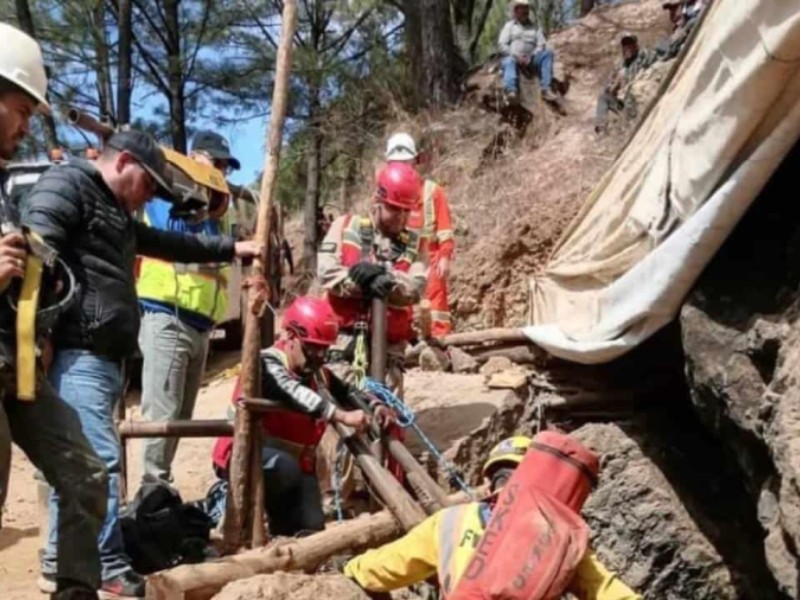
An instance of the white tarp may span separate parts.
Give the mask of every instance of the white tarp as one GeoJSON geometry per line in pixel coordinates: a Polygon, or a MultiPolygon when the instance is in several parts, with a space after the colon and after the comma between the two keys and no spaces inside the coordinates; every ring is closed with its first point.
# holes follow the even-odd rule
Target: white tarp
{"type": "Polygon", "coordinates": [[[636,346],[673,319],[696,280],[800,135],[800,0],[715,0],[672,81],[613,167],[592,195],[557,245],[544,272],[532,280],[532,325],[524,329],[531,340],[558,357],[582,363],[602,363],[616,358],[636,346]]]}

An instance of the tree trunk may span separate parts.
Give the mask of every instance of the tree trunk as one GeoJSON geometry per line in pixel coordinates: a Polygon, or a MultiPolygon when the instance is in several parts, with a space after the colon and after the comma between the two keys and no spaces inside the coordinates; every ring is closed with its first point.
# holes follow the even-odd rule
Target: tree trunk
{"type": "Polygon", "coordinates": [[[595,6],[597,0],[581,0],[580,5],[580,16],[582,17],[588,14],[595,6]]]}
{"type": "Polygon", "coordinates": [[[187,153],[187,137],[185,111],[184,84],[179,15],[179,6],[180,0],[164,0],[164,7],[167,43],[169,100],[170,129],[173,146],[178,152],[187,153]]]}
{"type": "Polygon", "coordinates": [[[475,0],[451,0],[452,4],[452,11],[453,29],[455,36],[455,42],[462,58],[466,63],[471,63],[470,49],[470,45],[472,34],[472,23],[475,6],[475,0]]]}
{"type": "Polygon", "coordinates": [[[419,91],[426,105],[441,107],[455,103],[459,97],[459,83],[464,70],[463,63],[458,54],[453,35],[449,0],[418,0],[420,11],[425,17],[422,21],[421,37],[423,41],[423,47],[419,85],[419,91]]]}
{"type": "Polygon", "coordinates": [[[117,124],[123,126],[130,123],[131,115],[132,77],[132,0],[118,0],[119,59],[118,66],[117,113],[117,124]]]}
{"type": "Polygon", "coordinates": [[[320,195],[321,163],[321,158],[323,142],[323,133],[320,127],[319,117],[320,109],[320,92],[316,84],[312,84],[310,92],[310,102],[309,139],[307,149],[306,189],[304,209],[304,226],[305,230],[303,252],[303,258],[306,271],[312,274],[316,274],[316,255],[319,242],[317,221],[320,195]]]}
{"type": "Polygon", "coordinates": [[[91,9],[91,15],[93,26],[92,37],[94,41],[96,81],[101,119],[105,117],[114,118],[115,113],[113,103],[113,96],[109,60],[108,43],[106,35],[105,18],[105,5],[103,0],[95,0],[94,5],[91,9]]]}
{"type": "MultiPolygon", "coordinates": [[[[37,39],[34,23],[28,0],[15,0],[16,15],[19,23],[22,30],[35,39],[37,39]]],[[[45,115],[43,118],[46,143],[48,149],[58,148],[59,144],[55,122],[52,115],[45,115]]]]}
{"type": "Polygon", "coordinates": [[[412,109],[416,110],[422,107],[424,95],[421,95],[421,84],[423,69],[423,55],[422,20],[419,3],[420,0],[405,0],[403,5],[405,40],[407,60],[409,68],[409,75],[412,85],[410,102],[412,109]]]}

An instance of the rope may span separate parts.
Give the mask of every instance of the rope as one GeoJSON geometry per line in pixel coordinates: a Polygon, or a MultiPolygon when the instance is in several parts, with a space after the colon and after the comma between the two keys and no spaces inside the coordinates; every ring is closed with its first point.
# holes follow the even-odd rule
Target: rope
{"type": "Polygon", "coordinates": [[[341,523],[344,519],[342,492],[342,487],[344,460],[346,453],[346,449],[344,443],[340,440],[337,445],[336,453],[336,457],[332,474],[332,486],[334,494],[334,506],[336,513],[337,521],[341,523]]]}
{"type": "Polygon", "coordinates": [[[363,389],[366,378],[368,358],[367,345],[366,341],[367,337],[367,324],[360,322],[356,324],[356,342],[354,350],[354,357],[352,363],[352,373],[355,385],[360,389],[363,389]]]}
{"type": "Polygon", "coordinates": [[[412,409],[394,394],[388,386],[370,378],[364,378],[364,391],[373,395],[397,414],[397,424],[404,429],[412,429],[418,436],[431,454],[437,461],[439,465],[449,476],[451,483],[467,494],[471,500],[474,499],[473,492],[455,468],[438,449],[433,442],[421,428],[416,421],[416,416],[412,409]]]}

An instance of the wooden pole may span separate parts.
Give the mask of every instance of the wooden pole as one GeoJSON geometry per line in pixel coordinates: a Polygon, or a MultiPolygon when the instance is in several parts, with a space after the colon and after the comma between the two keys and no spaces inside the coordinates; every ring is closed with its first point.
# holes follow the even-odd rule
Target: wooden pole
{"type": "Polygon", "coordinates": [[[378,298],[374,298],[371,303],[370,366],[370,376],[381,383],[385,383],[387,366],[387,304],[385,299],[378,298]]]}
{"type": "Polygon", "coordinates": [[[396,479],[381,464],[371,451],[367,443],[349,428],[339,423],[333,423],[334,429],[354,457],[362,471],[382,501],[407,531],[424,519],[425,513],[396,479]]]}
{"type": "MultiPolygon", "coordinates": [[[[280,250],[270,247],[273,195],[278,172],[285,118],[287,110],[293,39],[297,20],[297,0],[285,0],[282,17],[282,31],[276,59],[276,71],[265,163],[260,192],[260,200],[255,239],[264,245],[264,255],[254,259],[252,275],[264,278],[267,286],[266,295],[270,297],[268,274],[271,252],[280,250]]],[[[230,490],[227,504],[223,537],[223,550],[234,551],[249,540],[244,539],[253,529],[247,525],[253,521],[252,506],[262,506],[264,501],[252,498],[253,487],[250,480],[253,456],[256,452],[260,454],[260,448],[255,448],[253,430],[257,423],[248,410],[239,408],[236,413],[233,448],[230,467],[230,490]]],[[[260,396],[260,380],[259,357],[261,346],[261,325],[253,310],[247,310],[242,355],[242,380],[244,396],[252,398],[260,396]]]]}
{"type": "MultiPolygon", "coordinates": [[[[236,580],[277,571],[298,571],[313,572],[326,560],[335,555],[354,554],[387,543],[401,534],[403,530],[389,511],[385,511],[347,521],[339,525],[333,525],[324,531],[279,545],[251,550],[237,555],[205,563],[183,565],[151,575],[147,579],[146,600],[209,600],[227,584],[236,580]]],[[[469,501],[465,494],[459,493],[448,497],[448,506],[469,501]]]]}
{"type": "Polygon", "coordinates": [[[530,341],[521,329],[495,328],[481,331],[451,334],[431,340],[443,347],[451,346],[476,345],[486,343],[513,342],[524,343],[531,343],[530,341]]]}

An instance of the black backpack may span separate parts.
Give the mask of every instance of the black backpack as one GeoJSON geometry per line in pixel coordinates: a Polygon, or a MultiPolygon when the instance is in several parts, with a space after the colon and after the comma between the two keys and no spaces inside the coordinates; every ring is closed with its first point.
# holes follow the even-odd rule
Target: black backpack
{"type": "Polygon", "coordinates": [[[165,483],[144,483],[121,517],[121,527],[126,554],[130,557],[135,571],[141,574],[147,574],[172,567],[182,563],[199,563],[205,559],[212,523],[210,518],[196,505],[183,502],[178,492],[165,483]]]}

